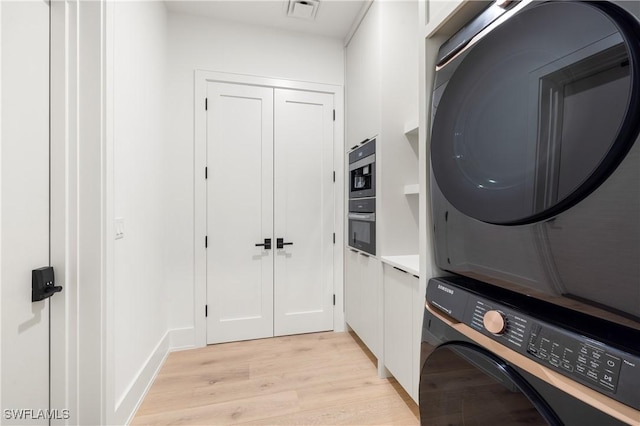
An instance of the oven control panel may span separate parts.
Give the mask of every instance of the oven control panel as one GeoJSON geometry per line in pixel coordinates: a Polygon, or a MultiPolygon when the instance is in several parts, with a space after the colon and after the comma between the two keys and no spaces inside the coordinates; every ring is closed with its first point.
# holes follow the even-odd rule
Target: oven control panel
{"type": "Polygon", "coordinates": [[[591,388],[636,409],[640,409],[640,358],[574,332],[558,327],[517,311],[498,302],[478,295],[440,279],[431,279],[427,288],[427,302],[437,309],[520,354],[591,388]]]}

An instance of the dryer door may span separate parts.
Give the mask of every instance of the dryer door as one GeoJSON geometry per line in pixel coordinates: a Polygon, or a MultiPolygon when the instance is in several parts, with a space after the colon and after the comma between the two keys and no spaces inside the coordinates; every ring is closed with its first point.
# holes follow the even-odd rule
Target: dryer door
{"type": "Polygon", "coordinates": [[[475,425],[479,426],[512,425],[561,425],[562,423],[536,391],[515,371],[500,359],[480,347],[464,342],[444,343],[433,350],[424,363],[420,379],[419,399],[421,424],[430,426],[447,425],[475,425]]]}
{"type": "Polygon", "coordinates": [[[432,170],[438,187],[446,199],[458,210],[467,216],[490,224],[513,225],[532,223],[552,217],[573,206],[597,189],[618,167],[636,140],[640,129],[640,33],[638,21],[609,2],[535,2],[491,30],[477,35],[478,42],[438,69],[434,94],[431,145],[432,170]]]}

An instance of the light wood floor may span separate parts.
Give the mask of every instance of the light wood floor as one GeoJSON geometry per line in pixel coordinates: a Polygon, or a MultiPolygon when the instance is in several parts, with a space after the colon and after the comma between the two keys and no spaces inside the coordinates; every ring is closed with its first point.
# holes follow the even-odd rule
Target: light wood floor
{"type": "Polygon", "coordinates": [[[375,360],[354,334],[328,332],[251,341],[213,345],[205,348],[171,353],[165,363],[131,424],[214,425],[231,424],[274,425],[278,424],[299,425],[321,424],[330,425],[418,425],[418,407],[394,379],[378,379],[375,360]]]}

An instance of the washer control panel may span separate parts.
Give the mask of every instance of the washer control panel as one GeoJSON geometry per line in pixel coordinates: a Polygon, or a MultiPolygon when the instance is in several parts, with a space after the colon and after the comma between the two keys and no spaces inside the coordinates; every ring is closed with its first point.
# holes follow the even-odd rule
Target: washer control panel
{"type": "Polygon", "coordinates": [[[498,302],[478,295],[440,279],[431,279],[427,288],[427,302],[437,309],[507,347],[543,365],[591,388],[636,409],[640,409],[640,396],[638,390],[640,386],[640,358],[574,332],[558,327],[517,311],[498,302]]]}

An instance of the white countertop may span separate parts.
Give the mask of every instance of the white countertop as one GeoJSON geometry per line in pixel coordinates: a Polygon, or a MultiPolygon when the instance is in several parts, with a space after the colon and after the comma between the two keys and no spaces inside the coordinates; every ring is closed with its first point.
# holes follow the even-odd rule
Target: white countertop
{"type": "Polygon", "coordinates": [[[381,261],[390,265],[401,269],[414,275],[419,276],[419,255],[404,255],[400,256],[381,256],[381,261]]]}

